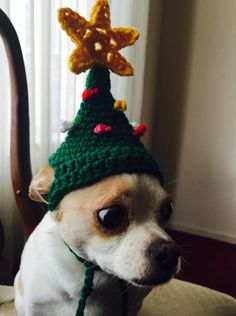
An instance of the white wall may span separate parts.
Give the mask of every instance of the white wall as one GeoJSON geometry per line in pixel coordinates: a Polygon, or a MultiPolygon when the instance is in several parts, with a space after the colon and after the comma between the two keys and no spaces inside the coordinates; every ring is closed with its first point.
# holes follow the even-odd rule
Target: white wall
{"type": "MultiPolygon", "coordinates": [[[[189,19],[188,13],[181,12],[181,7],[177,13],[173,8],[173,4],[167,0],[163,18],[170,24],[167,30],[180,45],[176,45],[175,50],[171,56],[164,54],[170,46],[166,44],[159,63],[166,64],[174,62],[167,58],[177,56],[177,59],[171,67],[159,70],[159,75],[157,89],[161,89],[157,97],[159,110],[157,110],[158,120],[164,119],[163,125],[156,129],[156,136],[161,135],[161,140],[153,143],[155,153],[160,159],[168,181],[177,175],[178,179],[175,214],[172,220],[172,226],[178,229],[236,243],[236,0],[203,0],[191,1],[191,21],[186,22],[186,15],[189,19]],[[174,36],[175,26],[179,23],[189,23],[188,46],[181,42],[184,34],[179,33],[174,36]],[[186,55],[186,59],[179,64],[178,57],[182,48],[186,55]],[[181,87],[180,96],[175,90],[176,85],[181,87]],[[179,149],[172,152],[177,140],[179,149]],[[174,19],[168,21],[173,13],[174,19]],[[177,113],[177,121],[175,122],[175,113],[177,113]],[[168,77],[175,78],[174,82],[168,77]],[[185,74],[183,79],[182,68],[185,74]],[[179,119],[178,108],[181,114],[179,119]],[[164,72],[168,69],[168,75],[164,72]],[[180,22],[184,18],[185,22],[180,22]],[[182,81],[182,86],[178,81],[182,81]],[[168,125],[169,121],[173,125],[168,125]]],[[[178,5],[186,9],[187,1],[178,0],[178,5]]],[[[162,34],[164,40],[166,35],[162,34]]]]}

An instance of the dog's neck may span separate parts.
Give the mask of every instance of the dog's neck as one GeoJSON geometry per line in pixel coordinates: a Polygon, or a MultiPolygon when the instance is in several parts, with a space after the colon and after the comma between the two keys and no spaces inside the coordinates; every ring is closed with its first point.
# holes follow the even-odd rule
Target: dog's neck
{"type": "MultiPolygon", "coordinates": [[[[76,313],[76,316],[83,316],[84,314],[84,310],[86,305],[87,299],[91,293],[93,288],[93,283],[94,275],[95,271],[101,271],[100,267],[82,258],[75,253],[67,243],[66,245],[70,252],[74,255],[76,259],[84,265],[85,269],[85,274],[83,287],[82,287],[80,296],[78,306],[76,313]]],[[[123,311],[125,307],[125,312],[127,309],[127,300],[126,295],[121,295],[125,297],[124,298],[123,297],[122,301],[124,304],[123,311]]],[[[128,314],[124,312],[122,316],[126,316],[128,314]]]]}
{"type": "MultiPolygon", "coordinates": [[[[97,265],[84,259],[76,254],[76,252],[66,243],[65,243],[68,249],[75,257],[78,261],[84,265],[85,269],[85,273],[84,282],[83,286],[81,290],[81,294],[78,303],[78,307],[75,315],[78,316],[83,316],[84,314],[84,310],[86,306],[87,300],[89,296],[93,290],[93,285],[94,273],[97,271],[102,271],[100,267],[97,265]]],[[[119,279],[120,292],[122,307],[122,316],[127,316],[129,311],[128,304],[128,294],[127,290],[128,286],[126,281],[119,279]]]]}
{"type": "MultiPolygon", "coordinates": [[[[93,263],[83,259],[84,255],[79,252],[71,246],[67,246],[63,239],[55,222],[52,218],[51,214],[47,214],[43,221],[48,223],[43,227],[47,226],[45,233],[49,232],[53,235],[50,234],[54,241],[61,250],[61,253],[57,248],[57,256],[60,252],[60,256],[58,259],[63,261],[63,271],[68,276],[70,270],[73,271],[68,278],[68,285],[74,289],[70,293],[74,296],[72,293],[78,293],[75,298],[77,301],[77,307],[82,292],[86,270],[85,261],[92,266],[90,267],[96,267],[93,280],[92,289],[85,306],[89,314],[94,313],[94,308],[96,305],[96,310],[101,309],[101,314],[105,316],[110,315],[112,310],[113,315],[122,316],[127,314],[127,310],[129,311],[129,315],[136,315],[141,305],[143,297],[145,297],[150,290],[149,288],[145,288],[137,287],[122,281],[100,269],[93,263]],[[80,291],[76,290],[79,286],[80,291]],[[123,292],[126,295],[122,295],[123,292]]],[[[75,308],[74,315],[78,315],[75,308]]]]}

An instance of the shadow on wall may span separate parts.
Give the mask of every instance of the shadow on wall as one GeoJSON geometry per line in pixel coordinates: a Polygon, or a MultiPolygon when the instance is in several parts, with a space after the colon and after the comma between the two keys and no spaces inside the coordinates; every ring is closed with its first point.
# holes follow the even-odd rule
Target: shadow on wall
{"type": "Polygon", "coordinates": [[[164,0],[162,10],[162,18],[160,39],[157,82],[153,120],[153,136],[151,146],[151,150],[158,159],[162,168],[165,178],[166,183],[174,181],[177,177],[182,141],[182,137],[185,121],[186,96],[189,73],[189,68],[192,51],[192,45],[194,18],[194,11],[196,4],[196,0],[182,0],[176,1],[168,0],[164,0]]]}

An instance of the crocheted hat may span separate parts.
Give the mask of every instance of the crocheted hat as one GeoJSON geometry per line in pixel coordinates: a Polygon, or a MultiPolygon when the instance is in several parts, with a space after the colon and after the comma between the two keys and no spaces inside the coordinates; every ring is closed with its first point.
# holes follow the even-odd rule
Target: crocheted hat
{"type": "MultiPolygon", "coordinates": [[[[55,170],[54,180],[48,196],[49,210],[53,211],[65,195],[73,190],[90,185],[108,176],[126,173],[130,174],[137,173],[144,173],[152,175],[158,178],[162,184],[162,174],[159,166],[155,159],[150,155],[141,142],[139,138],[143,133],[145,129],[143,124],[135,128],[131,125],[123,112],[125,105],[124,101],[115,101],[110,91],[110,74],[107,66],[101,60],[100,64],[97,59],[87,75],[86,88],[82,96],[82,103],[72,126],[69,130],[64,142],[60,146],[49,158],[49,165],[55,170]]],[[[98,0],[97,3],[107,4],[107,1],[102,0],[98,0]]],[[[118,71],[121,72],[121,67],[118,67],[118,71]]],[[[123,71],[127,74],[127,68],[123,71]]],[[[113,67],[114,72],[117,67],[113,67]]]]}

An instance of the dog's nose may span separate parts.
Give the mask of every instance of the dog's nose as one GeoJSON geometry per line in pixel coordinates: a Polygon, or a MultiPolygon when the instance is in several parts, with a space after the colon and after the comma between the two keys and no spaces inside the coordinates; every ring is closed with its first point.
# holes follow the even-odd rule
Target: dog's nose
{"type": "Polygon", "coordinates": [[[180,251],[178,247],[175,243],[166,241],[161,241],[163,242],[158,242],[151,244],[151,245],[148,249],[148,253],[150,257],[158,263],[161,268],[165,269],[169,269],[173,268],[177,265],[179,257],[180,257],[180,251]]]}

